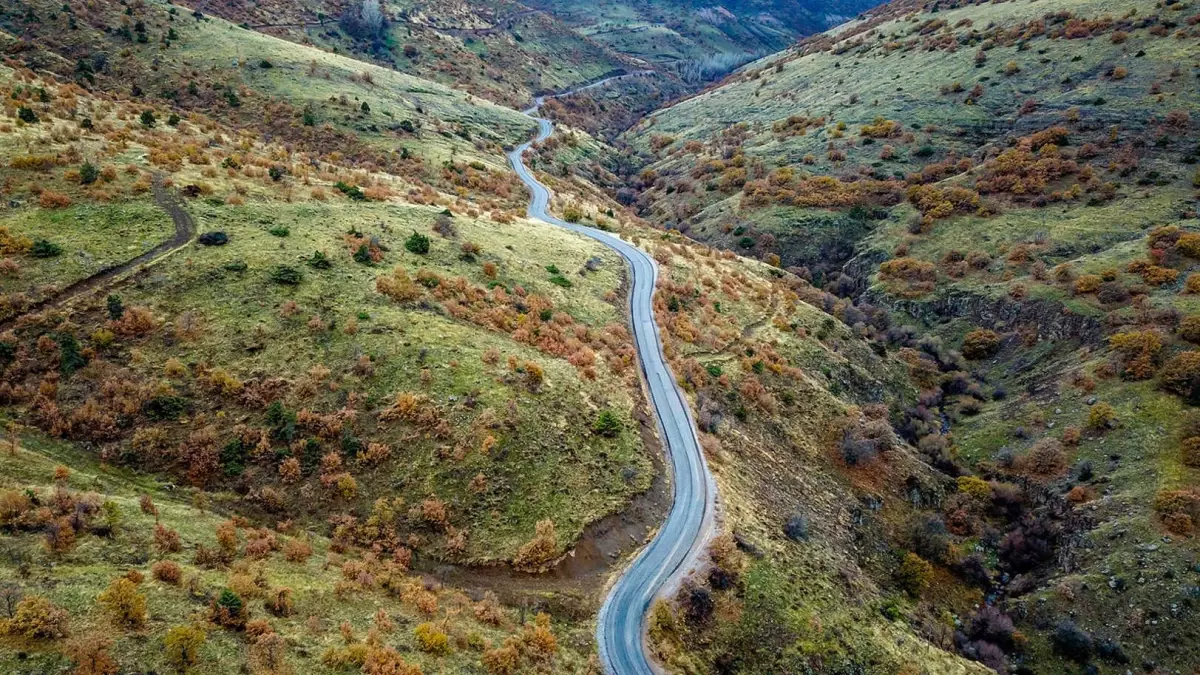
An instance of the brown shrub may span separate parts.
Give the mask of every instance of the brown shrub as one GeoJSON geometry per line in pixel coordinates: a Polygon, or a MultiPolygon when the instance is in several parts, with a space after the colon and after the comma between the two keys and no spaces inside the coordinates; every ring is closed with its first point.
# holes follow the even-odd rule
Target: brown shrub
{"type": "Polygon", "coordinates": [[[172,585],[179,585],[182,578],[182,568],[176,563],[169,560],[162,560],[154,563],[151,568],[151,573],[154,578],[164,583],[172,585]]]}
{"type": "Polygon", "coordinates": [[[1036,442],[1024,456],[1018,458],[1016,465],[1019,471],[1036,477],[1051,477],[1061,473],[1067,468],[1067,455],[1060,441],[1051,437],[1044,437],[1036,442]]]}

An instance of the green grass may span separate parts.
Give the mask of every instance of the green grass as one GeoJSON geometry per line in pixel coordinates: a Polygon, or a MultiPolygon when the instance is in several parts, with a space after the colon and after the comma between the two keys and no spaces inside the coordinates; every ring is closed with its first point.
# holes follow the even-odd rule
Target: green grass
{"type": "Polygon", "coordinates": [[[49,210],[34,206],[8,212],[0,217],[0,227],[7,227],[12,234],[24,236],[34,240],[45,239],[62,246],[63,251],[59,256],[48,258],[37,258],[27,254],[14,257],[22,269],[17,277],[0,278],[0,293],[22,292],[33,298],[40,296],[39,289],[50,284],[59,289],[111,266],[122,263],[153,248],[172,235],[174,228],[168,215],[148,200],[108,204],[76,204],[63,209],[49,210]]]}
{"type": "MultiPolygon", "coordinates": [[[[400,454],[395,468],[363,476],[367,496],[388,493],[414,503],[436,492],[469,529],[468,557],[483,560],[509,557],[531,535],[536,521],[553,517],[564,545],[576,539],[588,522],[622,508],[631,495],[648,487],[651,470],[631,418],[632,398],[624,382],[601,365],[598,383],[586,382],[574,367],[497,333],[429,310],[400,308],[374,290],[374,279],[401,264],[413,275],[424,266],[446,276],[464,274],[475,284],[486,285],[481,263],[492,260],[501,271],[496,280],[511,290],[519,285],[552,298],[558,310],[595,329],[624,320],[604,296],[618,288],[620,264],[615,256],[577,236],[548,226],[455,219],[461,239],[478,243],[484,251],[475,263],[461,261],[458,243],[433,235],[431,252],[423,257],[404,251],[400,243],[411,230],[430,231],[437,209],[394,205],[277,205],[214,207],[194,203],[200,231],[227,231],[231,243],[219,248],[194,247],[161,264],[148,284],[120,291],[126,305],[147,305],[170,321],[187,310],[200,318],[201,337],[171,345],[137,344],[143,374],[154,377],[167,358],[222,367],[244,377],[258,372],[298,379],[318,363],[330,367],[346,388],[361,392],[377,405],[387,405],[398,391],[426,392],[448,409],[470,452],[462,462],[437,458],[447,450],[434,441],[411,442],[395,424],[365,429],[368,439],[392,443],[400,454]],[[369,266],[354,262],[341,236],[353,226],[378,236],[389,249],[382,264],[369,266]],[[503,366],[508,355],[545,365],[547,381],[543,393],[533,394],[503,366]],[[500,441],[489,457],[476,451],[484,431],[468,431],[481,412],[489,409],[511,424],[490,432],[500,441]],[[626,431],[615,439],[594,438],[589,429],[599,409],[614,408],[626,431]],[[270,283],[268,270],[282,262],[301,270],[304,278],[296,288],[270,283]],[[363,379],[347,372],[359,354],[369,354],[377,365],[374,376],[363,379]],[[334,262],[331,270],[314,270],[302,260],[320,249],[334,262]],[[557,285],[543,266],[553,260],[572,280],[569,288],[557,285]],[[491,487],[483,494],[472,493],[468,482],[479,472],[487,476],[491,487]],[[592,256],[603,260],[600,270],[581,276],[574,273],[592,256]],[[482,362],[489,348],[504,355],[496,367],[482,362]],[[290,300],[299,308],[292,318],[281,318],[280,307],[290,300]],[[314,315],[332,328],[313,332],[306,324],[314,315]],[[268,226],[289,226],[288,238],[271,236],[268,226]],[[352,319],[360,326],[355,336],[342,331],[352,319]],[[234,261],[246,263],[244,272],[226,269],[234,261]]],[[[288,406],[336,409],[338,395],[327,392],[308,402],[289,402],[288,406]]]]}

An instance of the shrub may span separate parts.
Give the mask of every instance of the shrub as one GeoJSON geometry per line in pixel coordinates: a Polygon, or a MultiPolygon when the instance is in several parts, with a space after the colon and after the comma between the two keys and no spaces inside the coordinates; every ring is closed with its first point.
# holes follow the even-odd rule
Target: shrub
{"type": "Polygon", "coordinates": [[[1187,351],[1178,354],[1166,362],[1161,371],[1160,383],[1163,389],[1176,394],[1193,402],[1200,400],[1200,351],[1187,351]]]}
{"type": "Polygon", "coordinates": [[[228,237],[226,233],[222,231],[211,231],[200,234],[197,241],[201,244],[207,246],[222,246],[228,243],[228,237]]]}
{"type": "Polygon", "coordinates": [[[449,640],[447,634],[437,628],[434,623],[427,622],[417,625],[414,630],[414,634],[419,648],[423,652],[440,655],[446,654],[450,652],[449,640]]]}
{"type": "Polygon", "coordinates": [[[141,627],[146,621],[146,597],[137,591],[136,585],[127,578],[122,577],[114,580],[107,589],[97,596],[97,602],[105,607],[117,623],[127,628],[135,629],[141,627]]]}
{"type": "Polygon", "coordinates": [[[616,414],[612,411],[607,409],[600,412],[593,426],[593,432],[599,435],[611,438],[619,435],[622,429],[620,421],[616,414]]]}
{"type": "Polygon", "coordinates": [[[912,597],[919,597],[928,586],[932,579],[934,570],[932,564],[925,560],[915,553],[909,552],[904,557],[897,572],[897,580],[901,588],[912,597]]]}
{"type": "Polygon", "coordinates": [[[139,119],[142,125],[148,128],[152,128],[156,125],[157,119],[152,110],[146,110],[141,113],[139,119]]]}
{"type": "Polygon", "coordinates": [[[1155,362],[1162,348],[1162,341],[1158,334],[1150,329],[1143,331],[1130,331],[1118,333],[1109,338],[1109,343],[1112,348],[1121,355],[1124,367],[1123,376],[1134,380],[1147,379],[1153,375],[1155,368],[1155,362]]]}
{"type": "Polygon", "coordinates": [[[182,551],[182,542],[179,533],[175,530],[164,526],[160,523],[155,523],[154,538],[155,546],[160,552],[167,553],[172,553],[182,551]]]}
{"type": "Polygon", "coordinates": [[[1066,658],[1082,663],[1088,662],[1093,650],[1093,640],[1090,634],[1080,628],[1072,620],[1064,620],[1058,623],[1051,638],[1054,649],[1066,658]]]}
{"type": "Polygon", "coordinates": [[[151,573],[154,578],[164,583],[172,585],[179,585],[182,577],[182,568],[176,563],[169,560],[162,560],[154,563],[151,568],[151,573]]]}
{"type": "Polygon", "coordinates": [[[62,254],[63,248],[59,245],[53,242],[43,239],[38,239],[31,245],[30,254],[37,258],[47,258],[56,257],[62,254]]]}
{"type": "Polygon", "coordinates": [[[1182,535],[1190,535],[1196,519],[1200,518],[1200,493],[1193,489],[1181,489],[1179,490],[1162,490],[1155,497],[1153,506],[1155,511],[1169,531],[1182,535]]]}
{"type": "Polygon", "coordinates": [[[94,183],[99,179],[100,175],[99,169],[95,165],[85,161],[79,171],[79,182],[83,185],[89,185],[94,183]]]}
{"type": "Polygon", "coordinates": [[[19,600],[11,619],[0,621],[0,628],[5,634],[30,640],[54,640],[68,636],[68,628],[69,612],[58,607],[42,596],[31,595],[19,600]]]}
{"type": "Polygon", "coordinates": [[[1110,404],[1101,401],[1092,405],[1089,411],[1087,422],[1088,428],[1101,431],[1111,428],[1114,424],[1116,420],[1116,411],[1110,404]]]}
{"type": "Polygon", "coordinates": [[[288,227],[281,225],[276,225],[269,228],[268,232],[272,235],[278,237],[286,237],[290,235],[290,230],[288,227]]]}
{"type": "Polygon", "coordinates": [[[1103,281],[1100,276],[1091,274],[1085,274],[1077,278],[1074,283],[1074,292],[1077,294],[1085,294],[1094,293],[1098,291],[1103,281]]]}
{"type": "Polygon", "coordinates": [[[423,255],[428,253],[430,249],[430,238],[413,230],[412,235],[404,242],[405,249],[414,254],[423,255]]]}
{"type": "Polygon", "coordinates": [[[1182,461],[1185,465],[1193,467],[1200,467],[1200,436],[1192,436],[1184,439],[1181,443],[1182,461]]]}
{"type": "Polygon", "coordinates": [[[177,626],[168,630],[164,638],[164,651],[167,661],[183,672],[196,665],[199,659],[199,651],[206,641],[206,634],[202,627],[196,626],[177,626]]]}
{"type": "Polygon", "coordinates": [[[278,284],[285,285],[297,285],[301,283],[303,277],[301,271],[288,265],[278,265],[273,268],[269,274],[270,280],[278,284]]]}
{"type": "Polygon", "coordinates": [[[219,625],[234,629],[240,629],[244,627],[249,615],[244,602],[240,596],[231,589],[226,588],[222,590],[221,594],[212,600],[210,607],[210,620],[219,625]]]}
{"type": "Polygon", "coordinates": [[[76,665],[71,675],[116,675],[118,671],[118,666],[107,651],[113,641],[99,634],[91,634],[69,642],[64,652],[76,665]]]}
{"type": "Polygon", "coordinates": [[[557,538],[555,525],[553,519],[545,519],[536,523],[534,537],[520,548],[514,560],[514,566],[521,568],[535,568],[552,559],[557,551],[557,538]]]}
{"type": "Polygon", "coordinates": [[[991,356],[999,349],[1000,337],[995,331],[980,328],[970,331],[964,336],[962,350],[963,356],[969,359],[981,359],[991,356]]]}
{"type": "Polygon", "coordinates": [[[783,528],[784,533],[787,538],[797,542],[807,540],[809,536],[809,521],[807,517],[799,513],[794,513],[787,521],[783,528]]]}

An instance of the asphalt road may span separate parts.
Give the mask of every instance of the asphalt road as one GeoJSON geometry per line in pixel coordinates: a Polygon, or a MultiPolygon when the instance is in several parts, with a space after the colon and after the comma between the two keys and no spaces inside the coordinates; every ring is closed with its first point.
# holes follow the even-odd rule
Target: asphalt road
{"type": "MultiPolygon", "coordinates": [[[[629,318],[643,374],[672,469],[673,503],[670,513],[654,537],[612,587],[599,614],[597,637],[602,664],[609,675],[645,675],[662,671],[649,660],[644,643],[647,611],[659,591],[677,581],[701,546],[712,523],[716,488],[701,453],[694,423],[682,393],[665,361],[654,316],[652,301],[658,270],[655,261],[646,253],[611,233],[558,219],[547,213],[550,193],[524,165],[522,156],[532,143],[550,137],[554,126],[547,120],[534,117],[539,124],[536,138],[509,152],[509,163],[532,193],[527,216],[589,236],[620,253],[630,271],[629,318]]],[[[532,115],[542,103],[541,99],[526,113],[532,115]]]]}

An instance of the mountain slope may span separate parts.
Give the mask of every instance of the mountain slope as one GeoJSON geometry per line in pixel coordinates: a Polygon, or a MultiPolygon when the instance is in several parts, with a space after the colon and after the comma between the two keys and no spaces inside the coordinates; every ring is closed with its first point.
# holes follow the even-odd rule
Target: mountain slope
{"type": "Polygon", "coordinates": [[[903,356],[903,343],[924,333],[907,356],[917,370],[958,358],[967,378],[926,375],[918,403],[891,419],[896,430],[950,477],[969,472],[990,482],[986,509],[973,501],[970,481],[933,506],[941,515],[909,533],[909,546],[952,580],[982,588],[997,608],[960,618],[945,644],[990,666],[1062,670],[1081,664],[1123,670],[1127,661],[1185,670],[1193,663],[1197,619],[1185,600],[1194,585],[1200,460],[1194,452],[1195,293],[1200,287],[1195,250],[1200,131],[1195,67],[1200,21],[1195,3],[1096,2],[894,3],[733,74],[722,83],[648,117],[625,138],[646,159],[636,203],[651,222],[788,269],[825,289],[824,307],[903,356]],[[934,555],[928,547],[932,535],[951,544],[949,556],[934,555]],[[1005,493],[1014,482],[1024,493],[1017,508],[1005,493]],[[1022,636],[990,630],[1011,619],[1022,636]],[[887,329],[874,320],[882,310],[894,324],[887,329]]]}
{"type": "Polygon", "coordinates": [[[617,2],[589,3],[536,2],[532,4],[554,15],[584,35],[619,52],[655,64],[683,68],[688,61],[700,66],[706,63],[716,66],[721,57],[766,53],[784,48],[801,36],[812,34],[837,24],[878,3],[871,0],[841,0],[827,1],[797,0],[782,3],[747,0],[713,5],[687,0],[665,2],[617,2]]]}

